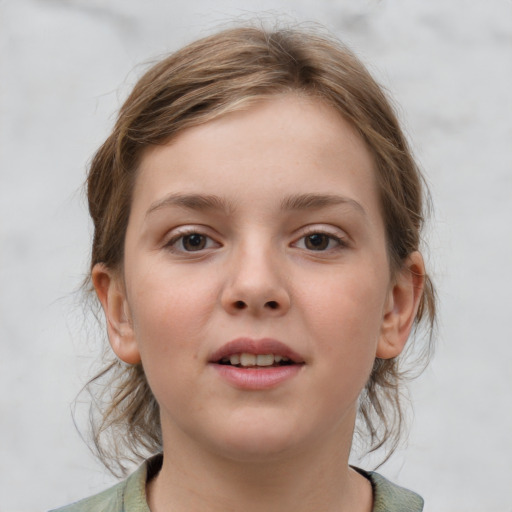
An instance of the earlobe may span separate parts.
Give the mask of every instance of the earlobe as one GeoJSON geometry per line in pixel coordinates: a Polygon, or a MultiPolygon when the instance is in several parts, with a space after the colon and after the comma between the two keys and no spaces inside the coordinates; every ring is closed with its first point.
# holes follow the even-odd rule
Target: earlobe
{"type": "Polygon", "coordinates": [[[106,319],[108,336],[110,344],[117,357],[126,363],[131,364],[136,364],[141,361],[140,354],[133,330],[128,303],[127,303],[125,290],[120,278],[103,264],[99,263],[94,266],[92,272],[92,281],[97,295],[101,303],[106,319]]]}
{"type": "Polygon", "coordinates": [[[425,279],[424,275],[425,271],[423,259],[420,253],[416,251],[410,255],[405,261],[402,268],[398,271],[394,284],[390,290],[384,313],[380,337],[377,348],[376,357],[384,359],[389,359],[398,356],[404,348],[412,328],[423,292],[425,279]]]}

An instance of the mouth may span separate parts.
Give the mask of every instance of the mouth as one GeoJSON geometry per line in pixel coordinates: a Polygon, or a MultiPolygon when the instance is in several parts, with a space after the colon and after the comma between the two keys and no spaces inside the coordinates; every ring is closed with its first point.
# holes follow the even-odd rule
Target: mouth
{"type": "Polygon", "coordinates": [[[297,364],[288,357],[277,354],[254,354],[245,352],[238,354],[233,354],[228,357],[224,357],[215,363],[222,365],[232,366],[240,368],[263,368],[289,366],[295,364],[297,364]]]}
{"type": "Polygon", "coordinates": [[[225,344],[211,355],[209,362],[218,375],[227,383],[237,389],[245,391],[262,391],[275,389],[302,373],[305,363],[303,357],[280,341],[268,338],[261,339],[239,338],[225,344]]]}
{"type": "Polygon", "coordinates": [[[257,340],[249,338],[240,338],[227,343],[211,355],[209,362],[215,364],[245,369],[250,368],[261,369],[268,368],[272,368],[304,364],[304,359],[289,347],[283,343],[275,339],[267,338],[257,340]]]}

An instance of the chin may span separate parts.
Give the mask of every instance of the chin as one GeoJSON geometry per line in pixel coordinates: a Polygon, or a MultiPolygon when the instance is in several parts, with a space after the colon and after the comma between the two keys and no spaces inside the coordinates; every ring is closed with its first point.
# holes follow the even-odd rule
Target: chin
{"type": "Polygon", "coordinates": [[[294,452],[296,448],[302,444],[300,432],[293,425],[284,425],[275,420],[267,422],[260,420],[241,422],[234,428],[226,428],[223,433],[221,442],[212,440],[217,445],[217,450],[227,458],[236,461],[252,462],[267,461],[284,457],[294,452]]]}
{"type": "Polygon", "coordinates": [[[284,458],[293,452],[293,446],[288,442],[283,441],[279,442],[268,442],[268,440],[256,439],[246,439],[240,443],[236,443],[232,440],[221,447],[220,454],[225,458],[237,462],[256,463],[263,462],[267,462],[284,458]]]}

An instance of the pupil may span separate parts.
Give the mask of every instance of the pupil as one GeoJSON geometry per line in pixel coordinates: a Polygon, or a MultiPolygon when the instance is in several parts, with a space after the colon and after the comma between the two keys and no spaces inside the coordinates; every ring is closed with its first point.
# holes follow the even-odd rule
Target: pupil
{"type": "Polygon", "coordinates": [[[326,249],[328,245],[329,241],[328,237],[323,234],[318,233],[310,235],[306,238],[306,248],[314,250],[319,250],[326,249]]]}
{"type": "Polygon", "coordinates": [[[191,234],[193,235],[188,235],[184,237],[183,241],[183,245],[186,250],[195,251],[200,250],[204,248],[206,244],[206,240],[204,236],[199,234],[191,234]]]}

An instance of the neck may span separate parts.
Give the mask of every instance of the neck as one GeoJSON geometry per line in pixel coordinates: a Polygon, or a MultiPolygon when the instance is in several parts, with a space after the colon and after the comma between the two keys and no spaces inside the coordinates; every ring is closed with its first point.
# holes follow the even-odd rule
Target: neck
{"type": "Polygon", "coordinates": [[[152,512],[182,512],[191,510],[210,512],[237,510],[249,512],[288,512],[308,512],[312,510],[324,512],[369,512],[372,507],[372,494],[370,482],[347,466],[352,435],[342,439],[334,434],[331,439],[322,438],[301,451],[292,451],[259,460],[250,457],[246,460],[237,460],[201,449],[189,439],[178,439],[173,434],[167,443],[164,435],[164,456],[162,468],[159,473],[148,485],[148,502],[152,512]]]}

